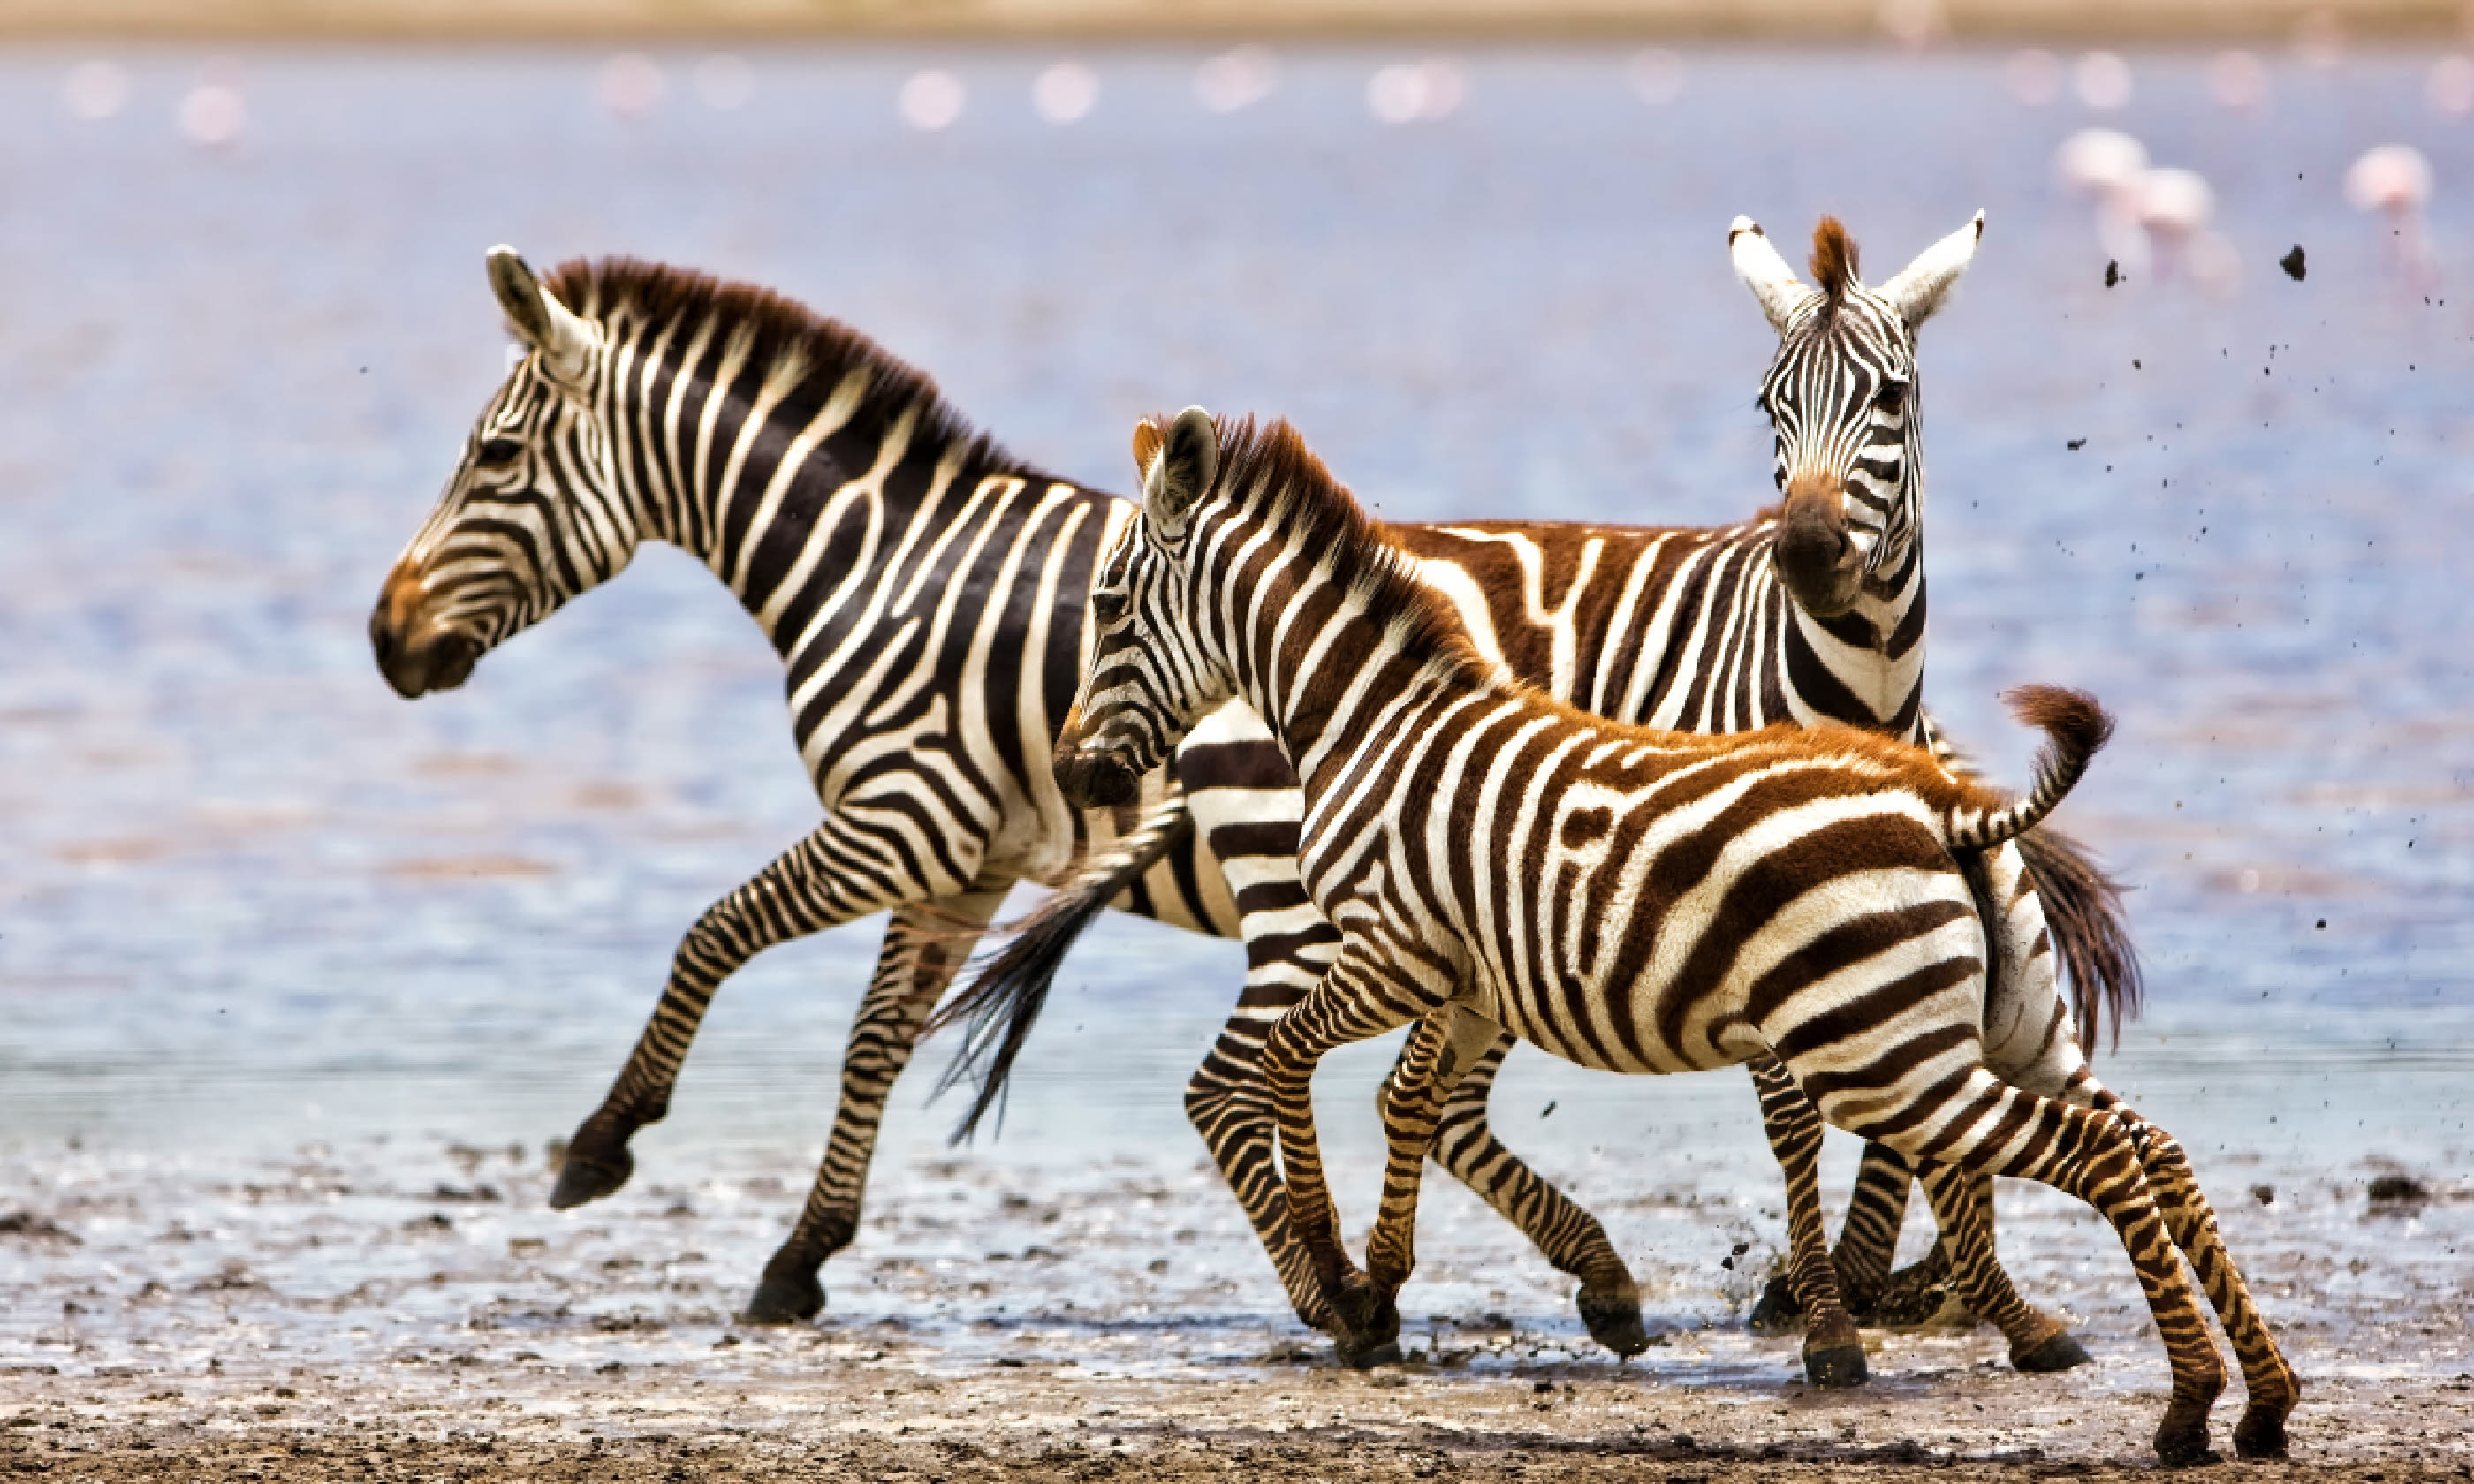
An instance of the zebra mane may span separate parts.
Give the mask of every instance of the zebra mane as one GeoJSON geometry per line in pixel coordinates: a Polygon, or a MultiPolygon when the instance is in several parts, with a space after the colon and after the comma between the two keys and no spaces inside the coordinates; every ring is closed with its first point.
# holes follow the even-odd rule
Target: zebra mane
{"type": "Polygon", "coordinates": [[[1478,682],[1503,678],[1475,646],[1456,612],[1416,575],[1415,561],[1329,472],[1284,418],[1262,427],[1249,418],[1216,419],[1220,435],[1218,488],[1226,499],[1254,510],[1273,531],[1313,554],[1364,608],[1370,620],[1398,635],[1408,652],[1478,682]]]}
{"type": "Polygon", "coordinates": [[[890,353],[860,330],[771,290],[691,270],[622,256],[567,261],[546,277],[546,286],[565,306],[585,319],[598,322],[634,321],[639,333],[712,319],[749,336],[748,373],[759,375],[788,355],[799,355],[806,365],[805,386],[819,402],[854,369],[869,373],[854,422],[885,422],[915,407],[914,447],[962,447],[969,466],[991,472],[1047,477],[1007,452],[944,401],[933,377],[890,353]]]}
{"type": "Polygon", "coordinates": [[[1215,489],[1220,497],[1255,515],[1286,542],[1312,553],[1375,621],[1400,639],[1404,649],[1447,679],[1526,698],[1531,705],[1603,731],[1631,733],[1665,748],[1713,752],[1759,744],[1787,754],[1864,759],[1935,801],[1964,795],[1990,809],[2009,802],[2002,794],[1953,778],[1929,754],[1903,739],[1831,722],[1806,727],[1777,722],[1754,733],[1713,735],[1617,723],[1582,710],[1497,664],[1479,650],[1452,606],[1417,575],[1415,561],[1327,470],[1285,419],[1261,426],[1248,419],[1215,419],[1222,437],[1215,489]]]}
{"type": "Polygon", "coordinates": [[[1816,226],[1809,266],[1826,299],[1825,318],[1843,299],[1849,287],[1859,278],[1859,256],[1856,245],[1836,217],[1824,215],[1816,226]]]}

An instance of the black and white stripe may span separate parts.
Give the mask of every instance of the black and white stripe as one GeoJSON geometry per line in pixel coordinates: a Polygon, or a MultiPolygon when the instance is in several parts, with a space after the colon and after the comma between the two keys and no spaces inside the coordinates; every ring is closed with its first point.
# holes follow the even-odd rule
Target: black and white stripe
{"type": "MultiPolygon", "coordinates": [[[[1305,800],[1300,877],[1343,943],[1329,971],[1272,1030],[1262,1059],[1276,1114],[1290,1218],[1335,1316],[1344,1356],[1374,1358],[1398,1333],[1397,1293],[1411,1272],[1418,1186],[1450,1082],[1505,1031],[1593,1068],[1660,1075],[1773,1058],[1821,1115],[1928,1167],[1937,1207],[1992,1174],[2037,1180],[2089,1203],[2115,1227],[2145,1291],[2174,1381],[2155,1445],[2168,1465],[2203,1460],[2223,1369],[2179,1258],[2188,1257],[2244,1365],[2249,1403],[2234,1438],[2244,1456],[2280,1456],[2298,1387],[2236,1270],[2178,1147],[2093,1078],[2054,993],[2032,1045],[2001,1044],[1985,1036],[1988,944],[1975,891],[1953,856],[2030,828],[2074,783],[2111,726],[2088,697],[2038,686],[2015,694],[2020,716],[2049,734],[2028,797],[2005,802],[1951,774],[1927,750],[1839,726],[1713,736],[1619,725],[1568,706],[1494,665],[1287,426],[1225,428],[1192,408],[1149,439],[1144,513],[1104,560],[1091,596],[1099,632],[1056,759],[1060,785],[1083,802],[1128,802],[1199,714],[1233,696],[1261,715],[1299,778],[1305,800]],[[1382,1105],[1390,1146],[1382,1209],[1360,1273],[1342,1250],[1316,1140],[1310,1078],[1329,1049],[1415,1023],[1382,1105]]],[[[1807,1269],[1808,1304],[1835,1310],[1826,1262],[1807,1269]]]]}
{"type": "MultiPolygon", "coordinates": [[[[796,743],[825,813],[812,832],[706,911],[678,947],[660,1001],[613,1089],[572,1138],[552,1204],[569,1207],[617,1189],[632,1171],[628,1137],[665,1114],[681,1062],[719,984],[762,949],[889,908],[894,918],[850,1037],[835,1130],[800,1224],[769,1265],[751,1310],[776,1320],[815,1312],[817,1264],[851,1239],[880,1116],[928,1014],[1015,879],[1057,880],[1080,855],[1138,823],[1124,811],[1085,814],[1061,801],[1047,761],[1085,643],[1086,594],[1093,560],[1131,507],[1025,467],[959,422],[926,379],[855,333],[769,294],[625,260],[565,266],[546,287],[510,250],[496,251],[490,275],[526,353],[490,401],[442,500],[389,574],[371,629],[380,669],[406,697],[463,683],[478,657],[622,569],[641,540],[667,539],[695,555],[732,590],[782,657],[796,743]]],[[[1240,922],[1218,870],[1179,818],[1182,844],[1126,883],[1125,906],[1189,929],[1233,935],[1240,922]]]]}
{"type": "MultiPolygon", "coordinates": [[[[1926,609],[1922,527],[1925,486],[1913,337],[1958,281],[1981,232],[1980,215],[1875,291],[1856,280],[1854,249],[1833,222],[1817,234],[1816,263],[1832,266],[1829,290],[1801,283],[1754,223],[1739,219],[1729,234],[1734,265],[1781,336],[1759,400],[1774,424],[1779,508],[1735,527],[1665,529],[1499,522],[1391,528],[1422,581],[1449,602],[1479,650],[1562,700],[1616,720],[1705,733],[1836,723],[1939,746],[1921,706],[1926,609]]],[[[1238,708],[1216,713],[1178,748],[1176,765],[1197,825],[1237,890],[1254,971],[1221,1038],[1189,1085],[1188,1109],[1296,1294],[1301,1267],[1272,1170],[1273,1124],[1257,1064],[1268,1026],[1314,985],[1339,943],[1308,900],[1294,861],[1303,807],[1286,762],[1252,718],[1238,708]]],[[[2038,1035],[2055,972],[2053,926],[2078,993],[2081,1025],[2137,999],[2137,972],[2110,884],[2073,842],[2047,827],[1962,861],[1999,925],[1991,1014],[1998,1034],[2038,1035]]],[[[1528,1233],[1556,1266],[1582,1279],[1578,1303],[1593,1330],[1620,1350],[1637,1319],[1630,1276],[1594,1219],[1534,1174],[1492,1137],[1484,1109],[1509,1038],[1485,1050],[1456,1085],[1443,1115],[1436,1158],[1528,1233]]],[[[1068,945],[1142,856],[1104,851],[1031,922],[944,1017],[996,1016],[1016,1046],[1068,945]]],[[[1911,1185],[1904,1160],[1879,1146],[1868,1148],[1836,1257],[1851,1308],[1868,1315],[1881,1300],[1911,1185]]],[[[2085,1358],[2052,1321],[2019,1304],[1998,1313],[2022,1367],[2051,1370],[2085,1358]]],[[[982,1103],[1003,1087],[1004,1056],[982,1056],[982,1103]]],[[[1774,1141],[1803,1137],[1765,1096],[1774,1141]]],[[[1939,1251],[1919,1283],[1948,1272],[1939,1251]]],[[[1989,1205],[1971,1212],[1990,1232],[1989,1205]]]]}

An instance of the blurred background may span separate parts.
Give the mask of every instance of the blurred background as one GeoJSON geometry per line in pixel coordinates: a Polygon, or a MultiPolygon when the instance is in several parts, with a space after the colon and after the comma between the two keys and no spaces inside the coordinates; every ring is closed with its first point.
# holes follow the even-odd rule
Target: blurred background
{"type": "MultiPolygon", "coordinates": [[[[2065,817],[2129,882],[2152,1006],[2099,1065],[2194,1147],[2212,1184],[2305,1182],[2354,1204],[2373,1175],[2463,1167],[2474,1065],[2474,700],[2465,637],[2474,316],[2474,16],[2437,3],[1355,3],[440,1],[0,4],[0,1205],[69,1212],[79,1184],[164,1181],[210,1205],[259,1162],[314,1146],[416,1208],[449,1146],[515,1146],[512,1170],[592,1108],[650,1011],[678,934],[813,822],[770,651],[709,573],[667,547],[485,661],[464,690],[405,704],[375,673],[363,628],[381,575],[428,509],[506,363],[481,251],[656,257],[781,288],[930,371],[981,427],[1064,476],[1120,489],[1131,419],[1183,402],[1286,415],[1382,514],[1730,522],[1768,500],[1768,433],[1752,400],[1773,341],[1726,257],[1728,220],[1754,214],[1790,252],[1824,211],[1846,219],[1876,279],[1982,207],[1988,230],[1965,288],[1921,338],[1933,610],[1928,703],[1999,778],[2022,778],[2029,749],[1993,697],[2026,679],[2093,687],[2122,726],[2065,817]]],[[[1072,962],[998,1140],[969,1157],[1024,1181],[1117,1163],[1205,1187],[1176,1093],[1237,989],[1237,949],[1114,921],[1072,962]]],[[[878,942],[873,922],[769,953],[726,986],[620,1214],[732,1170],[740,1222],[704,1243],[740,1281],[782,1233],[831,1116],[842,1035],[878,942]]],[[[1497,1100],[1515,1142],[1589,1199],[1685,1178],[1642,1150],[1670,1139],[1722,1164],[1721,1200],[1776,1201],[1749,1095],[1707,1080],[1624,1083],[1519,1055],[1497,1100]]],[[[876,1200],[890,1210],[946,1126],[914,1075],[890,1119],[876,1200]]],[[[1378,1045],[1336,1058],[1323,1079],[1343,1159],[1369,1156],[1378,1045]]],[[[1438,1185],[1433,1219],[1507,1253],[1515,1239],[1438,1185]]],[[[505,1221],[559,1230],[510,1174],[505,1221]]],[[[1715,1315],[1742,1298],[1715,1274],[1681,1306],[1715,1315]]]]}

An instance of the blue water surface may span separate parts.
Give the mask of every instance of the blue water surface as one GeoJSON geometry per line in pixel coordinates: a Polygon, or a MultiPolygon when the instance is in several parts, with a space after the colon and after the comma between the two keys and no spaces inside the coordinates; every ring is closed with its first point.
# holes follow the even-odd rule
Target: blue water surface
{"type": "MultiPolygon", "coordinates": [[[[1366,107],[1372,50],[1283,54],[1270,97],[1231,114],[1197,105],[1194,52],[1101,51],[1097,108],[1060,127],[1031,108],[1041,50],[782,52],[757,57],[746,105],[716,109],[689,84],[696,54],[663,54],[667,95],[634,121],[602,107],[594,52],[268,50],[133,56],[129,108],[96,123],[60,106],[66,53],[0,55],[0,1127],[12,1140],[286,1146],[309,1129],[542,1137],[589,1110],[650,1009],[678,933],[813,821],[767,647],[705,570],[667,548],[487,660],[465,690],[406,705],[374,672],[362,628],[380,575],[430,504],[504,361],[481,251],[649,255],[782,287],[930,370],[981,425],[1066,476],[1122,486],[1131,419],[1188,402],[1286,415],[1383,514],[1724,522],[1768,497],[1767,429],[1751,403],[1771,338],[1725,254],[1729,218],[1749,211],[1790,247],[1824,210],[1847,219],[1877,279],[1981,206],[1990,222],[1974,273],[1921,347],[1930,471],[1931,704],[2000,778],[2022,778],[2029,750],[1994,697],[2026,679],[2095,688],[2122,726],[2067,816],[2127,879],[2155,1004],[2109,1070],[2162,1117],[2333,1163],[2463,1148],[2474,1051],[2474,710],[2467,682],[2469,300],[2474,129],[2424,106],[2422,58],[2366,55],[2323,71],[2271,63],[2269,107],[2235,113],[2211,101],[2200,56],[2135,56],[2136,99],[2107,121],[2209,177],[2242,275],[2227,293],[2141,275],[2110,290],[2090,208],[2054,183],[2054,147],[2092,114],[2013,101],[1996,54],[1688,53],[1672,101],[1645,103],[1616,52],[1510,50],[1464,57],[1467,102],[1448,118],[1389,127],[1366,107]],[[2432,157],[2438,287],[2400,274],[2388,223],[2346,205],[2340,178],[2363,148],[2396,139],[2432,157]],[[230,149],[201,149],[173,127],[182,97],[208,76],[241,90],[247,128],[230,149]],[[948,131],[906,127],[897,94],[925,66],[951,68],[968,101],[948,131]],[[2273,265],[2301,243],[2306,281],[2273,265]]],[[[1077,957],[1016,1097],[1007,1149],[1061,1137],[1185,1167],[1195,1154],[1175,1093],[1236,988],[1234,948],[1118,922],[1077,957]]],[[[877,945],[873,922],[769,953],[726,988],[649,1161],[716,1143],[820,1139],[848,1016],[877,945]]],[[[1506,1107],[1577,1098],[1642,1130],[1719,1119],[1757,1163],[1749,1099],[1734,1087],[1623,1088],[1523,1055],[1506,1107]]],[[[1360,1123],[1379,1048],[1338,1059],[1324,1084],[1360,1123]]],[[[911,1088],[894,1120],[905,1148],[937,1136],[911,1088]]]]}

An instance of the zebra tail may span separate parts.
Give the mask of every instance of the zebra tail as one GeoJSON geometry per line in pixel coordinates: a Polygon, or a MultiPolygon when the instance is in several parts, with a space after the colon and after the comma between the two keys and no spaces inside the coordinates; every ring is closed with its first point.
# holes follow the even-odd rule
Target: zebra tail
{"type": "Polygon", "coordinates": [[[1947,841],[1951,849],[1980,849],[2013,840],[2039,824],[2067,795],[2110,735],[2113,721],[2088,693],[2046,685],[2023,685],[2003,697],[2021,723],[2046,730],[2049,739],[2037,756],[2034,782],[2025,799],[1988,808],[1971,798],[1953,805],[1946,822],[1947,841]]]}
{"type": "Polygon", "coordinates": [[[2027,832],[2017,840],[2057,953],[2071,985],[2074,1017],[2081,1038],[2083,1054],[2093,1060],[2100,1023],[2108,1027],[2117,1050],[2122,1019],[2138,1016],[2145,1000],[2142,965],[2127,926],[2122,895],[2128,889],[2110,875],[2084,844],[2048,825],[2027,832]]]}
{"type": "MultiPolygon", "coordinates": [[[[2073,1015],[2086,1059],[2094,1060],[2100,1025],[2108,1029],[2117,1050],[2122,1020],[2139,1016],[2145,999],[2143,969],[2127,922],[2122,896],[2131,888],[2110,875],[2086,845],[2047,823],[2020,836],[2016,841],[2072,996],[2073,1015]]],[[[1977,770],[1968,754],[1945,735],[1928,712],[1924,727],[1928,748],[1947,772],[1970,780],[1977,770]]]]}
{"type": "Polygon", "coordinates": [[[1011,940],[982,965],[974,980],[931,1016],[923,1034],[932,1035],[957,1024],[966,1024],[960,1048],[931,1094],[937,1097],[967,1080],[977,1087],[973,1100],[948,1139],[955,1145],[970,1139],[993,1111],[1000,1132],[1010,1072],[1048,998],[1056,974],[1073,944],[1107,905],[1188,835],[1194,825],[1182,792],[1173,791],[1128,833],[1083,862],[1071,880],[1027,917],[1010,926],[1011,940]]]}

